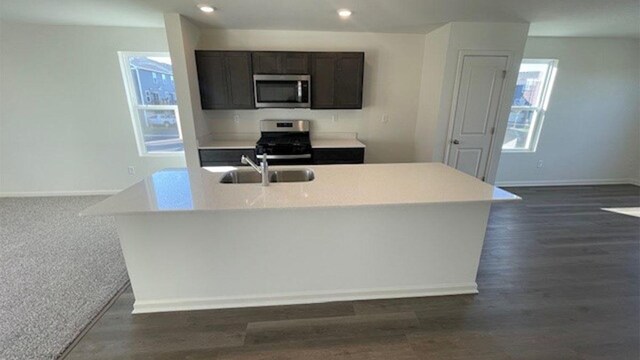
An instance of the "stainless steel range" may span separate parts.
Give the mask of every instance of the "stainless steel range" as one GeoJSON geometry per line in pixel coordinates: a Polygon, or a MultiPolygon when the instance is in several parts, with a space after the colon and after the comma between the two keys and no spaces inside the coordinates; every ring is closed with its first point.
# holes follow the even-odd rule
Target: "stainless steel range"
{"type": "Polygon", "coordinates": [[[287,165],[312,164],[312,151],[309,133],[310,125],[308,120],[261,120],[261,136],[256,145],[256,154],[259,159],[266,153],[269,164],[276,165],[287,165]]]}

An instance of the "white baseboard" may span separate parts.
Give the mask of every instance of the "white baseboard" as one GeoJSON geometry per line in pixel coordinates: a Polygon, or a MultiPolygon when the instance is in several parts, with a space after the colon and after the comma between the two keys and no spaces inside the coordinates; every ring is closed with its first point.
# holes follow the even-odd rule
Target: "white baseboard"
{"type": "Polygon", "coordinates": [[[212,298],[164,300],[155,301],[151,300],[141,301],[136,299],[132,313],[136,314],[145,313],[215,309],[287,305],[321,303],[330,302],[397,298],[435,296],[470,294],[478,294],[476,282],[464,284],[445,284],[441,286],[429,288],[416,288],[412,287],[406,288],[328,292],[318,292],[284,295],[276,295],[212,298]]]}
{"type": "Polygon", "coordinates": [[[104,195],[114,195],[122,190],[81,190],[79,191],[44,191],[22,192],[0,192],[0,198],[5,197],[43,197],[66,196],[81,196],[104,195]]]}
{"type": "Polygon", "coordinates": [[[640,186],[640,181],[637,179],[575,179],[571,180],[544,180],[522,181],[499,181],[495,183],[495,186],[504,187],[526,187],[549,186],[570,186],[593,185],[608,185],[631,184],[640,186]]]}

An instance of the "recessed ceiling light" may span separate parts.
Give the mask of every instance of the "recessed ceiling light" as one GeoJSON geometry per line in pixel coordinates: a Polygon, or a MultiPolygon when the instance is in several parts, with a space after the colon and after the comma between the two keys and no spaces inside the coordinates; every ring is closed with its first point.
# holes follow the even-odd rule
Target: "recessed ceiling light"
{"type": "Polygon", "coordinates": [[[215,8],[209,5],[203,4],[199,5],[198,4],[198,8],[203,12],[207,13],[211,13],[215,11],[215,8]]]}
{"type": "Polygon", "coordinates": [[[348,9],[341,9],[337,11],[339,16],[343,18],[348,18],[353,13],[348,9]]]}

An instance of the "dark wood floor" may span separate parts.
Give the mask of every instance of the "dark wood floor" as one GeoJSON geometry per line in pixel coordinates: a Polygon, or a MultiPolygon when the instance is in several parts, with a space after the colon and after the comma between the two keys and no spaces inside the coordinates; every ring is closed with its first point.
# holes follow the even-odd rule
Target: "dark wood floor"
{"type": "Polygon", "coordinates": [[[521,188],[509,189],[524,198],[523,202],[493,205],[478,276],[480,295],[346,302],[309,305],[131,315],[133,296],[129,289],[124,293],[68,355],[69,359],[449,359],[640,359],[640,315],[639,263],[640,251],[640,219],[601,211],[602,207],[640,207],[640,188],[633,186],[599,186],[595,187],[521,188]]]}

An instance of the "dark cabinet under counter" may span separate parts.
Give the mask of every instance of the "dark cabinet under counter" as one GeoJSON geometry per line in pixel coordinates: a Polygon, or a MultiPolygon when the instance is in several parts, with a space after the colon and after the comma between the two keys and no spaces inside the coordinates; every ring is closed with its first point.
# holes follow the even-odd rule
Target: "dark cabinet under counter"
{"type": "MultiPolygon", "coordinates": [[[[301,159],[300,166],[304,164],[323,165],[352,164],[360,164],[364,163],[365,147],[320,147],[316,148],[312,148],[312,156],[311,161],[301,159]]],[[[243,155],[248,157],[255,162],[259,162],[254,148],[203,148],[199,150],[201,166],[244,166],[240,160],[243,155]]],[[[270,164],[275,166],[283,165],[274,159],[270,164]]]]}
{"type": "Polygon", "coordinates": [[[364,163],[364,158],[365,148],[313,148],[312,153],[313,163],[317,165],[344,164],[360,164],[364,163]]]}
{"type": "Polygon", "coordinates": [[[255,162],[257,161],[256,156],[255,149],[251,148],[249,149],[199,149],[199,153],[201,166],[245,166],[240,162],[243,155],[248,157],[255,162]]]}

